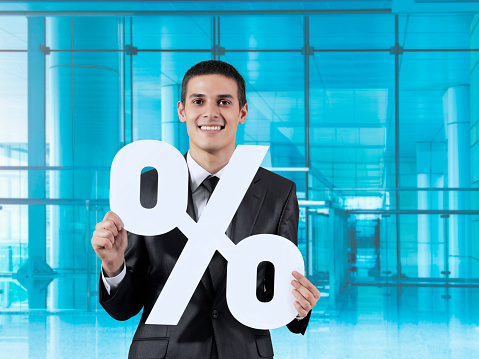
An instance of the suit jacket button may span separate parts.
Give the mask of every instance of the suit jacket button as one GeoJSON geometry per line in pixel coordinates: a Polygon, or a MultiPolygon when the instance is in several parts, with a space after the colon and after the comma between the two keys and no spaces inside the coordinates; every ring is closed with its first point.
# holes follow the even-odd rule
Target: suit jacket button
{"type": "Polygon", "coordinates": [[[212,312],[212,316],[215,320],[219,315],[219,314],[217,310],[213,310],[212,312]]]}

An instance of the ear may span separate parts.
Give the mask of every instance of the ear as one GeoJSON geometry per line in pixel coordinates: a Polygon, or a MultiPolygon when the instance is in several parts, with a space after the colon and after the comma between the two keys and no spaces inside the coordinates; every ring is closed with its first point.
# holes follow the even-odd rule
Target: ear
{"type": "Polygon", "coordinates": [[[177,104],[177,111],[180,122],[186,122],[185,108],[184,107],[183,103],[180,101],[178,101],[177,104]]]}
{"type": "Polygon", "coordinates": [[[240,117],[239,122],[240,124],[244,124],[246,120],[246,118],[248,111],[248,104],[246,103],[240,111],[240,117]]]}

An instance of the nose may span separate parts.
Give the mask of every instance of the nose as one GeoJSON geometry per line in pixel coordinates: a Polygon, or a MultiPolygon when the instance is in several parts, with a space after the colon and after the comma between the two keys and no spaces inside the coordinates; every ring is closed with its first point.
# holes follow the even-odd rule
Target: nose
{"type": "Polygon", "coordinates": [[[219,108],[218,104],[213,101],[208,101],[206,105],[205,107],[204,105],[204,112],[203,117],[206,118],[212,118],[210,119],[218,118],[220,117],[219,112],[219,108]]]}

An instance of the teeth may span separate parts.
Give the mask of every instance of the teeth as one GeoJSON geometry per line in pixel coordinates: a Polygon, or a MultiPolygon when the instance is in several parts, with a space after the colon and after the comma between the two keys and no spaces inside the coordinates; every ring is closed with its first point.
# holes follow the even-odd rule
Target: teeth
{"type": "Polygon", "coordinates": [[[203,130],[211,131],[220,130],[221,128],[221,126],[201,126],[200,128],[203,130]]]}

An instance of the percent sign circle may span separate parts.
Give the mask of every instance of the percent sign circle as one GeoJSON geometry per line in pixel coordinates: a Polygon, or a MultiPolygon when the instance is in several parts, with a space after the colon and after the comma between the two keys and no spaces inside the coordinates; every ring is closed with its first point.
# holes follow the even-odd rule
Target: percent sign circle
{"type": "Polygon", "coordinates": [[[229,309],[237,320],[245,325],[259,329],[272,329],[280,327],[290,322],[298,314],[295,307],[290,304],[297,300],[292,293],[291,281],[295,278],[291,275],[293,270],[304,273],[304,267],[302,255],[295,245],[290,241],[280,236],[268,234],[260,234],[248,237],[237,244],[233,255],[228,259],[226,296],[229,309]],[[259,302],[256,296],[257,272],[258,265],[264,261],[268,261],[275,264],[274,287],[274,298],[269,302],[259,302]]]}
{"type": "Polygon", "coordinates": [[[122,148],[113,161],[111,177],[110,206],[122,219],[127,230],[142,235],[159,235],[177,227],[184,233],[188,240],[147,319],[146,324],[177,325],[215,251],[219,251],[228,262],[227,275],[227,303],[232,314],[237,320],[250,327],[261,329],[273,329],[289,323],[297,314],[294,305],[295,299],[291,292],[292,270],[304,273],[304,265],[301,254],[295,245],[283,237],[268,234],[246,237],[237,246],[224,234],[242,200],[268,149],[266,146],[238,146],[197,224],[186,214],[188,174],[185,160],[175,148],[159,141],[137,141],[122,148]],[[158,172],[158,194],[157,205],[151,209],[143,208],[139,202],[139,194],[141,169],[148,166],[156,168],[158,172]],[[256,280],[258,263],[270,261],[275,266],[275,293],[273,299],[265,304],[256,298],[256,280]]]}
{"type": "Polygon", "coordinates": [[[111,165],[110,196],[110,207],[122,220],[126,229],[135,234],[151,236],[168,232],[176,227],[179,219],[186,210],[188,198],[188,171],[186,163],[180,152],[172,146],[164,142],[153,140],[143,140],[130,143],[121,149],[116,155],[111,165]],[[158,173],[158,201],[156,206],[150,209],[144,208],[140,202],[140,174],[144,167],[154,167],[158,173]]]}

